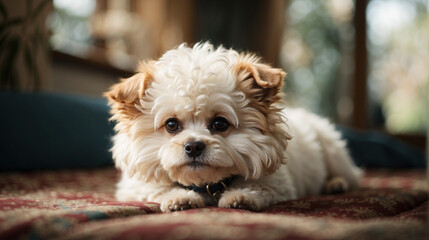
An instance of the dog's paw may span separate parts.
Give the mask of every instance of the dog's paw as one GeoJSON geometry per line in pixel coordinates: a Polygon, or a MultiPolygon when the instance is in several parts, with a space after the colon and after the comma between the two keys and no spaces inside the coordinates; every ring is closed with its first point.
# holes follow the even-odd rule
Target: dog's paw
{"type": "Polygon", "coordinates": [[[349,188],[347,183],[345,179],[341,177],[336,177],[329,179],[325,184],[324,189],[324,193],[329,194],[336,194],[346,192],[349,188]]]}
{"type": "Polygon", "coordinates": [[[229,191],[224,193],[220,199],[217,207],[226,208],[243,209],[247,210],[256,211],[261,209],[262,208],[260,199],[255,195],[247,192],[245,191],[238,190],[234,191],[229,191]]]}
{"type": "Polygon", "coordinates": [[[194,192],[187,192],[183,194],[172,194],[161,202],[161,206],[160,207],[162,212],[169,212],[180,211],[190,209],[203,207],[205,206],[204,199],[198,194],[194,192]]]}

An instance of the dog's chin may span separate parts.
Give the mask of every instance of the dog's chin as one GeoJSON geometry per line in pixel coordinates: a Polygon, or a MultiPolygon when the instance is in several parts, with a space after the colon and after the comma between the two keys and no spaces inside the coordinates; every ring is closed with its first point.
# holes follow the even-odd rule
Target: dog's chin
{"type": "Polygon", "coordinates": [[[169,175],[172,180],[180,183],[184,185],[191,185],[193,184],[198,186],[210,183],[216,183],[226,178],[236,174],[233,168],[227,167],[219,167],[196,161],[192,161],[178,167],[168,170],[169,175]]]}

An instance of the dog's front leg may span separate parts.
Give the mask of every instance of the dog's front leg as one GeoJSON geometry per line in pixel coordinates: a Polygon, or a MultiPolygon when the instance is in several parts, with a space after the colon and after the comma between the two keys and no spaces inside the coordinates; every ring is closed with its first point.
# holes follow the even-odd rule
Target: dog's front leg
{"type": "Polygon", "coordinates": [[[236,182],[227,190],[223,193],[219,200],[218,206],[224,208],[229,208],[244,209],[256,211],[280,202],[296,198],[296,191],[294,187],[287,178],[280,178],[277,176],[269,176],[259,180],[252,180],[248,181],[240,180],[236,182]]]}
{"type": "Polygon", "coordinates": [[[204,198],[199,194],[195,192],[181,188],[173,184],[164,184],[148,183],[129,178],[125,176],[118,185],[118,189],[116,193],[116,198],[121,201],[146,201],[159,203],[162,211],[167,212],[178,211],[193,208],[205,207],[204,198]]]}
{"type": "Polygon", "coordinates": [[[160,207],[163,212],[168,212],[179,211],[188,209],[204,207],[205,205],[204,198],[199,194],[193,191],[183,189],[179,188],[173,188],[168,191],[164,193],[159,196],[156,202],[160,202],[160,207]]]}
{"type": "Polygon", "coordinates": [[[250,188],[245,188],[243,189],[231,189],[224,192],[221,197],[219,201],[218,206],[222,208],[231,208],[251,210],[254,211],[259,210],[268,205],[269,204],[264,203],[264,199],[259,196],[259,191],[255,191],[250,188]]]}

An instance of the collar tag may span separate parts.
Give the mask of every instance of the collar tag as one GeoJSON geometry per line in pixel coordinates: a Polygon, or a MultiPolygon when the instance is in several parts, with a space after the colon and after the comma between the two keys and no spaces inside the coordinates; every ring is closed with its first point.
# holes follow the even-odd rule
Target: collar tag
{"type": "Polygon", "coordinates": [[[216,184],[222,184],[220,185],[224,188],[222,189],[220,189],[215,192],[210,191],[210,186],[213,184],[208,184],[206,185],[206,189],[207,193],[211,196],[214,201],[215,202],[217,203],[220,197],[221,193],[225,191],[228,187],[227,188],[226,184],[222,181],[221,181],[216,184]]]}

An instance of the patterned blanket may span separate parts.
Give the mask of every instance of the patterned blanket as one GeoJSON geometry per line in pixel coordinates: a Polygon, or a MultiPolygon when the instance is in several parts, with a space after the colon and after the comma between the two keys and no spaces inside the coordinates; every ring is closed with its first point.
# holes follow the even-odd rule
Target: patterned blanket
{"type": "Polygon", "coordinates": [[[343,194],[314,196],[284,202],[258,212],[210,207],[165,214],[160,212],[158,204],[145,202],[119,202],[114,199],[115,184],[119,176],[118,171],[112,168],[107,169],[46,171],[14,173],[0,173],[0,239],[168,239],[357,239],[427,239],[428,196],[424,170],[391,171],[387,170],[373,170],[367,172],[359,190],[343,194]]]}

